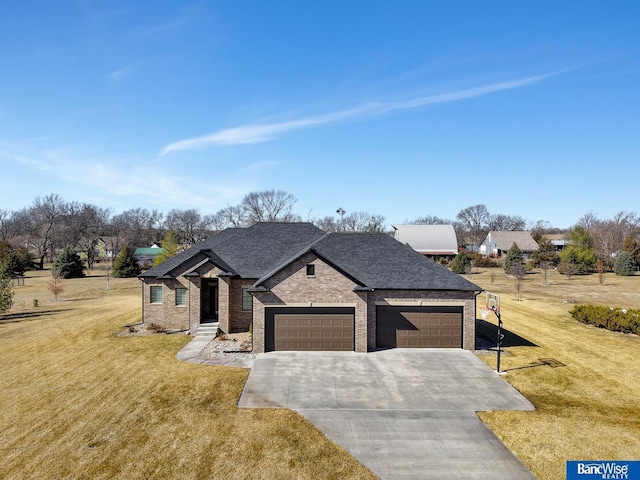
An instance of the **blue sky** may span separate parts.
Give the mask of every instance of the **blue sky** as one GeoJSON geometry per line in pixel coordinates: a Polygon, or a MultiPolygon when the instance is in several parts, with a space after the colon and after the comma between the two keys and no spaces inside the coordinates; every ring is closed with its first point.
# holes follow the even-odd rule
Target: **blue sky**
{"type": "Polygon", "coordinates": [[[249,191],[278,188],[298,197],[296,210],[305,218],[335,214],[337,208],[383,214],[390,225],[430,214],[452,219],[463,208],[483,202],[492,213],[519,215],[531,221],[546,220],[558,228],[572,225],[587,211],[607,219],[619,210],[638,211],[640,164],[640,3],[635,1],[437,2],[326,1],[322,2],[271,1],[130,2],[126,1],[12,1],[3,6],[0,45],[0,208],[16,210],[49,193],[119,211],[134,207],[162,210],[197,207],[205,214],[239,202],[249,191]]]}

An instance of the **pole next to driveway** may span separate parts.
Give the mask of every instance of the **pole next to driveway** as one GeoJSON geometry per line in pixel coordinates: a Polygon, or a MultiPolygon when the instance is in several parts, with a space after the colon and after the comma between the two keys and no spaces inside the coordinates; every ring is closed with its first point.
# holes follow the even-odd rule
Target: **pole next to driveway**
{"type": "MultiPolygon", "coordinates": [[[[498,319],[497,338],[497,373],[500,374],[501,352],[501,346],[502,340],[505,336],[501,333],[502,327],[502,322],[500,312],[500,295],[489,292],[486,292],[486,310],[492,310],[498,319]]],[[[483,318],[486,318],[484,312],[483,314],[483,318]]]]}

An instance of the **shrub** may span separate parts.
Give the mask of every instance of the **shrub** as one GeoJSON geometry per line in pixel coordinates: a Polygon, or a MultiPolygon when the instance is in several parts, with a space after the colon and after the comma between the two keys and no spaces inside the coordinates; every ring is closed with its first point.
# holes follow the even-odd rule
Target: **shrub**
{"type": "Polygon", "coordinates": [[[467,255],[463,252],[459,252],[455,257],[451,264],[451,269],[454,273],[461,274],[467,273],[466,272],[467,267],[471,265],[471,261],[467,255]]]}
{"type": "Polygon", "coordinates": [[[633,334],[640,335],[640,310],[634,309],[629,309],[615,308],[604,306],[582,305],[575,305],[569,313],[577,320],[583,323],[592,325],[614,331],[633,334]]]}
{"type": "Polygon", "coordinates": [[[168,330],[165,327],[156,323],[150,323],[147,328],[147,329],[157,333],[164,333],[168,330]]]}
{"type": "Polygon", "coordinates": [[[488,257],[481,257],[481,256],[475,260],[474,261],[474,266],[480,268],[496,268],[500,266],[499,262],[494,259],[492,259],[488,257]]]}
{"type": "Polygon", "coordinates": [[[13,291],[11,283],[11,279],[4,269],[4,268],[0,263],[0,313],[4,312],[8,310],[12,307],[13,303],[13,291]]]}

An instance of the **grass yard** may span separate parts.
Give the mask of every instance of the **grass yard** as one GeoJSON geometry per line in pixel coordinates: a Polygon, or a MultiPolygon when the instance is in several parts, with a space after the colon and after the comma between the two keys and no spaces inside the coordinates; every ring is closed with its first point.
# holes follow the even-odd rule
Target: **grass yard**
{"type": "MultiPolygon", "coordinates": [[[[506,334],[507,346],[501,360],[501,370],[508,370],[505,379],[528,398],[537,407],[535,412],[482,412],[479,416],[529,468],[541,480],[555,480],[565,478],[565,460],[593,459],[640,460],[640,340],[638,336],[611,332],[579,323],[568,314],[573,302],[636,308],[640,308],[640,276],[624,277],[607,274],[604,285],[599,285],[597,275],[573,277],[570,281],[556,272],[551,273],[545,287],[539,273],[529,274],[523,284],[521,301],[515,301],[513,283],[499,269],[493,285],[490,280],[488,268],[481,273],[471,275],[471,280],[488,291],[501,294],[503,328],[523,338],[506,334]],[[554,368],[540,365],[539,358],[552,358],[567,366],[554,368]],[[536,345],[528,347],[523,339],[536,345]]],[[[481,356],[493,369],[496,365],[496,355],[481,356]]],[[[491,313],[487,320],[495,325],[497,318],[491,313]]],[[[480,296],[477,308],[484,306],[484,296],[480,296]]],[[[485,323],[480,329],[490,330],[485,323]]]]}
{"type": "Polygon", "coordinates": [[[235,407],[249,371],[244,369],[193,365],[176,360],[175,355],[191,338],[181,335],[164,335],[140,337],[116,337],[122,326],[140,321],[140,282],[136,279],[111,279],[109,291],[103,276],[64,281],[65,291],[56,303],[46,287],[51,275],[46,271],[30,273],[25,286],[16,287],[15,307],[0,319],[0,479],[150,479],[154,478],[199,479],[274,479],[366,479],[375,477],[342,449],[330,441],[302,417],[291,411],[279,409],[242,410],[235,407]]]}

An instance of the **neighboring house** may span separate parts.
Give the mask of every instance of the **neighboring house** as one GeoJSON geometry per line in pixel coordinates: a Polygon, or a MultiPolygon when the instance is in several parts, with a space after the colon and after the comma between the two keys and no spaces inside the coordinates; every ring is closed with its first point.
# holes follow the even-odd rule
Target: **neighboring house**
{"type": "Polygon", "coordinates": [[[392,225],[395,230],[394,234],[394,238],[400,242],[409,246],[419,253],[428,257],[436,261],[443,259],[449,261],[453,259],[458,252],[458,244],[456,234],[452,225],[392,225]]]}
{"type": "Polygon", "coordinates": [[[532,252],[538,249],[538,245],[529,232],[525,231],[490,231],[487,236],[480,246],[479,251],[480,254],[496,258],[500,258],[504,256],[512,246],[515,243],[522,252],[525,258],[529,258],[532,252]]]}
{"type": "Polygon", "coordinates": [[[247,228],[229,228],[139,275],[143,283],[143,322],[161,324],[169,329],[196,332],[201,323],[217,322],[222,332],[252,331],[254,353],[276,350],[344,350],[364,352],[378,348],[405,347],[441,347],[475,349],[476,295],[482,291],[478,286],[419,254],[385,234],[326,233],[309,223],[259,223],[247,228]]]}
{"type": "Polygon", "coordinates": [[[134,256],[142,267],[152,265],[157,256],[163,253],[166,251],[157,244],[155,242],[151,247],[147,248],[137,248],[134,252],[134,256]]]}

